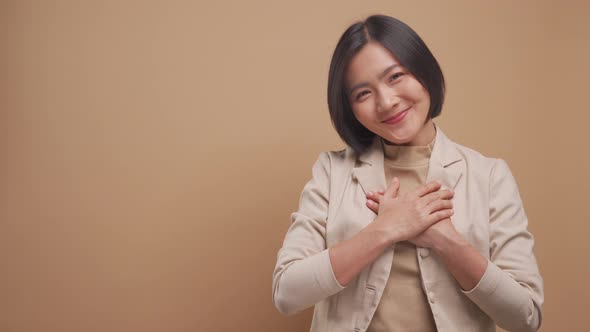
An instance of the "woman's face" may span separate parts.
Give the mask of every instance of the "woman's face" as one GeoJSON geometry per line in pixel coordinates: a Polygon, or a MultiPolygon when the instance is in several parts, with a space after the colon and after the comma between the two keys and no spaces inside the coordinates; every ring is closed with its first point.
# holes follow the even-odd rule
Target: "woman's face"
{"type": "Polygon", "coordinates": [[[347,90],[349,101],[355,116],[367,129],[384,139],[389,143],[401,145],[427,145],[434,139],[435,133],[434,125],[430,119],[425,123],[428,116],[430,101],[429,94],[419,81],[408,70],[402,66],[392,53],[377,42],[371,41],[360,50],[352,59],[347,69],[345,86],[347,90]]]}

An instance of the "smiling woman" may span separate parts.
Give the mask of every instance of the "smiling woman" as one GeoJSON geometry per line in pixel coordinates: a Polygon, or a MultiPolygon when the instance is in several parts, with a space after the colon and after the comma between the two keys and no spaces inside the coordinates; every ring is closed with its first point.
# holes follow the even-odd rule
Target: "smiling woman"
{"type": "Polygon", "coordinates": [[[420,37],[403,22],[388,16],[374,15],[349,27],[338,41],[330,67],[328,85],[328,106],[335,129],[348,146],[345,150],[322,152],[313,167],[313,178],[303,187],[298,210],[291,215],[292,222],[278,255],[273,277],[273,301],[280,312],[291,315],[315,304],[311,331],[494,331],[496,324],[510,331],[537,331],[542,321],[543,284],[533,251],[534,243],[515,180],[508,166],[502,159],[490,158],[450,140],[432,120],[441,114],[445,90],[444,79],[438,63],[420,37]]]}
{"type": "Polygon", "coordinates": [[[384,138],[388,144],[425,145],[434,138],[435,130],[429,117],[430,99],[427,91],[413,74],[403,67],[391,52],[377,42],[371,41],[352,59],[348,67],[347,76],[348,86],[352,86],[348,94],[349,103],[357,120],[370,131],[384,138]]]}

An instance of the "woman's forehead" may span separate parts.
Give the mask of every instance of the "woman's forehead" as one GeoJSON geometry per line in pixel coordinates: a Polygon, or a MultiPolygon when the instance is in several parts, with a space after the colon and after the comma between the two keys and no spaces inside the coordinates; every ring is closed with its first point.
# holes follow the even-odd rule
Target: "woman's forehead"
{"type": "Polygon", "coordinates": [[[370,80],[382,79],[385,74],[396,67],[401,66],[398,60],[389,50],[377,43],[372,42],[366,45],[356,54],[352,58],[347,68],[346,79],[348,85],[352,85],[370,80]]]}

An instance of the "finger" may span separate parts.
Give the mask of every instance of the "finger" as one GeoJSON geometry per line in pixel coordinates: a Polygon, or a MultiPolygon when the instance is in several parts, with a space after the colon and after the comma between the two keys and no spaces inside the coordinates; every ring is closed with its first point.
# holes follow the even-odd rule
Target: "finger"
{"type": "Polygon", "coordinates": [[[454,196],[454,192],[448,189],[444,189],[446,190],[440,190],[433,192],[430,193],[422,197],[422,199],[421,203],[425,206],[426,206],[439,199],[450,199],[454,196]]]}
{"type": "Polygon", "coordinates": [[[436,212],[431,214],[427,219],[426,217],[426,222],[429,224],[428,227],[433,224],[451,217],[454,213],[454,210],[450,209],[445,209],[447,210],[440,210],[436,212]]]}
{"type": "Polygon", "coordinates": [[[448,200],[438,200],[433,202],[426,207],[431,215],[432,213],[440,210],[451,209],[453,208],[453,204],[452,201],[448,200]]]}
{"type": "Polygon", "coordinates": [[[397,185],[396,186],[393,193],[393,197],[396,198],[399,194],[399,190],[401,185],[400,180],[396,177],[395,177],[397,185]]]}
{"type": "Polygon", "coordinates": [[[380,201],[382,194],[377,194],[374,192],[368,192],[366,195],[367,198],[377,203],[380,203],[380,201]]]}
{"type": "Polygon", "coordinates": [[[432,181],[419,187],[410,195],[414,197],[418,198],[440,189],[441,185],[438,181],[432,181]]]}
{"type": "Polygon", "coordinates": [[[390,185],[387,189],[384,195],[384,196],[393,197],[393,198],[397,197],[397,196],[399,189],[399,179],[396,177],[394,177],[390,185]]]}
{"type": "Polygon", "coordinates": [[[366,204],[369,209],[371,209],[374,213],[378,214],[379,204],[378,204],[371,200],[367,200],[366,204]]]}

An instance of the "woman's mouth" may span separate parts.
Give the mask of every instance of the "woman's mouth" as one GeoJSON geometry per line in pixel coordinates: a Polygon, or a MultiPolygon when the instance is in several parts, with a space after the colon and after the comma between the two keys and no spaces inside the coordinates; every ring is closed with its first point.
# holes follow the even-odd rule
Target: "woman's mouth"
{"type": "Polygon", "coordinates": [[[410,108],[409,108],[404,111],[400,112],[397,114],[389,118],[384,121],[383,122],[387,124],[393,125],[398,123],[402,121],[410,110],[410,108]]]}

